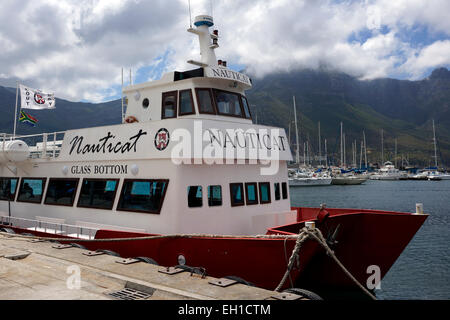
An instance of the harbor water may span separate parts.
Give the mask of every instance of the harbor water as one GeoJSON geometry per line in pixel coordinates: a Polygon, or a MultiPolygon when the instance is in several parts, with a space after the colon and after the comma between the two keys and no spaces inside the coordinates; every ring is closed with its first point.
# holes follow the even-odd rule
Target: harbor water
{"type": "Polygon", "coordinates": [[[423,203],[424,212],[430,215],[404,251],[381,282],[381,289],[375,291],[378,299],[450,299],[450,189],[450,180],[436,181],[376,181],[370,180],[361,185],[345,186],[334,185],[328,186],[302,187],[290,188],[292,206],[317,207],[322,203],[326,203],[327,207],[375,209],[408,212],[415,212],[417,203],[423,203]]]}

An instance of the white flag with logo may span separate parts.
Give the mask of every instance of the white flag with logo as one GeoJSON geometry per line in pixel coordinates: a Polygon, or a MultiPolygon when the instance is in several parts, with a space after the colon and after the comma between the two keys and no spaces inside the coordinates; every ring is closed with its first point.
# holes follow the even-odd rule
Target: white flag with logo
{"type": "Polygon", "coordinates": [[[34,89],[21,85],[20,84],[21,98],[21,108],[28,109],[55,109],[55,101],[54,94],[48,94],[44,93],[39,90],[34,89]]]}

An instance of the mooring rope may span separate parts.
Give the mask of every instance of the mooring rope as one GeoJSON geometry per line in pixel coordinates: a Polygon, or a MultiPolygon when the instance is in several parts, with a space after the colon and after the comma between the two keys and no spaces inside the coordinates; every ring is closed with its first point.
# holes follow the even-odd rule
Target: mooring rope
{"type": "Polygon", "coordinates": [[[7,237],[3,239],[14,238],[22,238],[26,240],[56,241],[70,242],[116,242],[129,241],[144,240],[176,238],[199,238],[230,239],[251,239],[255,238],[260,239],[295,239],[299,236],[295,234],[291,235],[278,235],[280,234],[272,235],[228,235],[206,234],[175,234],[163,235],[145,236],[139,237],[117,238],[93,239],[69,238],[59,238],[35,236],[12,233],[2,232],[0,230],[0,234],[7,237]]]}
{"type": "Polygon", "coordinates": [[[373,300],[377,300],[375,296],[362,285],[345,267],[339,260],[336,256],[334,252],[328,245],[320,230],[317,228],[311,228],[303,227],[300,231],[297,239],[296,244],[290,257],[287,269],[282,279],[279,284],[274,291],[280,291],[290,274],[294,264],[294,262],[299,255],[299,252],[302,245],[306,240],[311,238],[315,240],[325,249],[327,253],[337,264],[348,277],[367,295],[373,300]]]}

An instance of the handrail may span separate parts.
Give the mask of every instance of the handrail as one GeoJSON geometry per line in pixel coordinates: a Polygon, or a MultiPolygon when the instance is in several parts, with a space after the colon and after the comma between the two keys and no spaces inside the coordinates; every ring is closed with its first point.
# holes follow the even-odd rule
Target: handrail
{"type": "Polygon", "coordinates": [[[23,218],[16,217],[12,217],[0,215],[0,224],[25,229],[37,231],[44,230],[45,233],[51,233],[60,235],[69,236],[79,238],[87,237],[93,240],[98,229],[83,226],[75,225],[63,224],[65,223],[50,222],[39,220],[23,218]]]}

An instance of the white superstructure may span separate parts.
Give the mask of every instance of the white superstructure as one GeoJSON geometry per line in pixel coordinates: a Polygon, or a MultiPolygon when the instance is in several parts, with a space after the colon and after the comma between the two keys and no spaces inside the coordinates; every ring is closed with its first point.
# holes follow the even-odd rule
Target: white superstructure
{"type": "Polygon", "coordinates": [[[391,162],[387,161],[388,162],[385,162],[383,167],[379,170],[377,174],[371,175],[370,178],[372,180],[397,180],[404,179],[408,178],[406,173],[401,171],[394,166],[391,162]]]}
{"type": "Polygon", "coordinates": [[[195,21],[196,28],[187,30],[200,36],[201,61],[189,60],[199,68],[183,72],[169,72],[157,81],[132,85],[123,89],[128,99],[125,122],[121,124],[33,136],[12,137],[8,135],[0,136],[0,214],[29,219],[51,219],[60,223],[102,229],[112,229],[159,233],[264,234],[267,227],[295,222],[296,213],[290,210],[286,161],[293,160],[284,129],[253,125],[245,90],[251,89],[251,79],[244,74],[229,69],[226,64],[216,59],[214,51],[218,46],[218,32],[208,32],[213,23],[212,16],[198,16],[195,21]],[[14,157],[8,150],[17,150],[14,157]],[[25,145],[19,146],[19,139],[25,145]]]}

